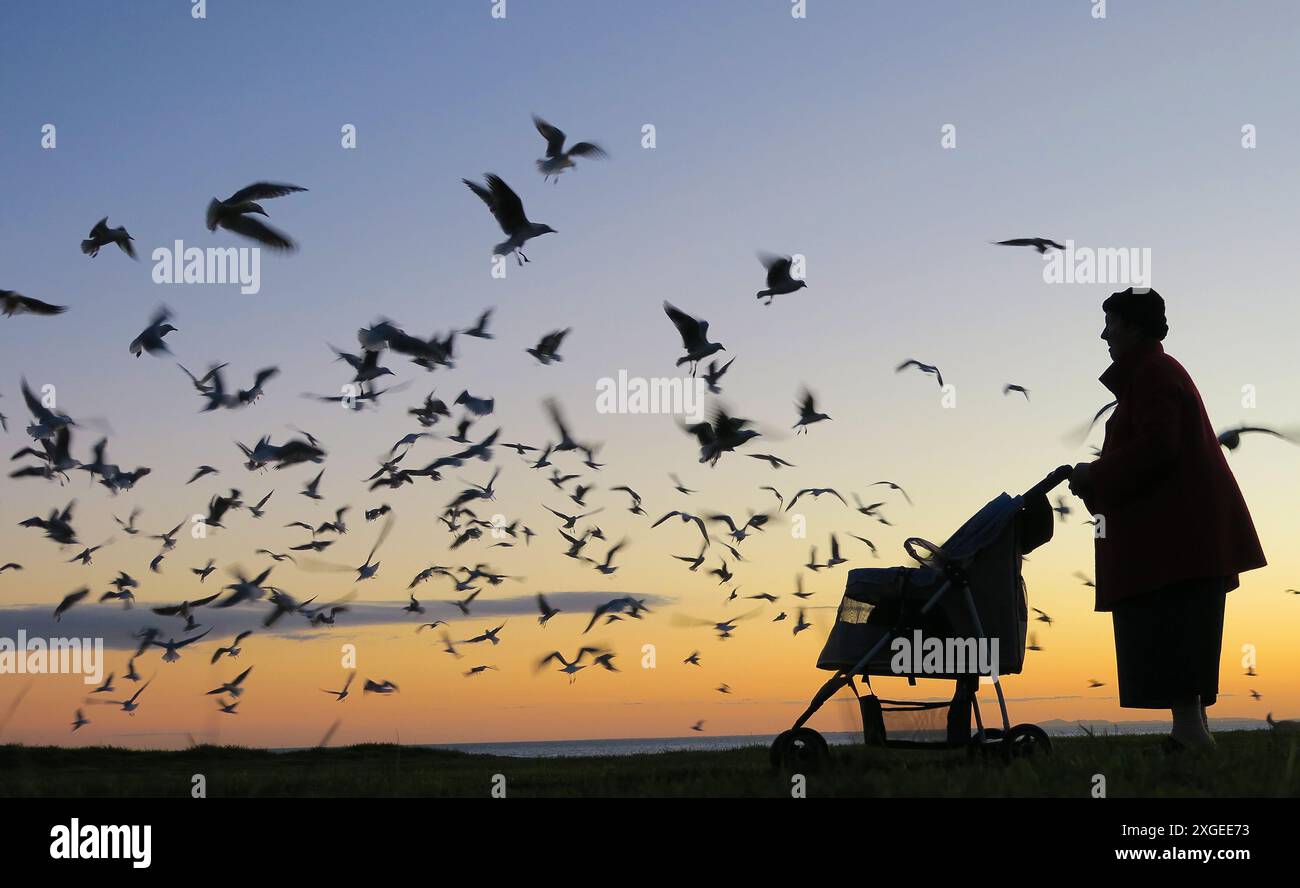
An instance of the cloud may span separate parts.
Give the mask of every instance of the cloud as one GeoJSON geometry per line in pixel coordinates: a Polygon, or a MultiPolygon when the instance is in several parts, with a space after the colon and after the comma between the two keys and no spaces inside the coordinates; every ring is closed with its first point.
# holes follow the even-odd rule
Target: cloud
{"type": "MultiPolygon", "coordinates": [[[[292,640],[306,640],[332,633],[331,638],[364,627],[396,625],[413,626],[438,619],[450,621],[466,619],[450,601],[422,599],[425,615],[404,613],[408,598],[395,600],[347,603],[348,612],[339,614],[335,626],[310,627],[302,617],[284,616],[268,630],[261,623],[269,611],[265,603],[241,605],[227,609],[199,608],[194,612],[201,631],[212,628],[214,638],[225,637],[247,629],[292,640]]],[[[66,612],[58,623],[53,620],[53,607],[29,605],[0,608],[0,637],[15,638],[20,628],[29,637],[60,637],[103,638],[106,649],[131,650],[139,643],[134,637],[143,627],[157,627],[165,638],[180,638],[185,635],[181,618],[155,615],[143,602],[128,610],[115,603],[81,605],[66,612]]],[[[545,592],[549,605],[569,614],[589,613],[602,603],[630,595],[644,601],[651,610],[673,603],[668,597],[614,590],[545,592]]],[[[499,599],[476,599],[470,609],[470,619],[516,616],[535,616],[538,612],[534,595],[528,595],[499,599]]]]}

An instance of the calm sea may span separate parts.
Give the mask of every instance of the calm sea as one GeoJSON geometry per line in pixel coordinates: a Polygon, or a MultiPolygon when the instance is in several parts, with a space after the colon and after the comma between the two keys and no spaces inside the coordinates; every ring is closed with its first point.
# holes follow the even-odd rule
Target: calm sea
{"type": "MultiPolygon", "coordinates": [[[[695,736],[662,738],[572,740],[444,744],[421,744],[427,748],[452,749],[474,754],[539,758],[626,755],[680,751],[720,750],[752,746],[769,747],[776,734],[717,736],[700,734],[695,736]]],[[[1169,723],[1152,722],[1084,723],[1098,735],[1135,735],[1168,733],[1169,723]]],[[[1262,721],[1246,719],[1212,719],[1212,729],[1216,731],[1261,729],[1268,726],[1262,721]]],[[[1049,722],[1040,725],[1050,736],[1082,736],[1083,732],[1077,723],[1049,722]]],[[[857,732],[827,732],[823,734],[831,745],[861,743],[861,734],[857,732]]],[[[921,731],[908,734],[912,739],[938,739],[921,731]]]]}

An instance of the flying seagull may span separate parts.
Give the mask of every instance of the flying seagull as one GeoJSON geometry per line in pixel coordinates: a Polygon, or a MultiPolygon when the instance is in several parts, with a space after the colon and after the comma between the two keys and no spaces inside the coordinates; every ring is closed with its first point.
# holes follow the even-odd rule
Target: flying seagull
{"type": "Polygon", "coordinates": [[[586,141],[577,142],[570,147],[568,151],[563,150],[567,134],[534,114],[532,118],[534,125],[547,143],[546,156],[537,161],[537,168],[544,176],[544,180],[554,177],[556,185],[561,172],[576,166],[572,158],[577,157],[607,158],[608,154],[597,144],[586,141]]]}
{"type": "Polygon", "coordinates": [[[272,249],[291,251],[295,249],[295,245],[287,236],[254,218],[253,214],[269,216],[257,201],[281,197],[293,193],[308,190],[298,186],[267,182],[258,182],[239,190],[223,201],[213,198],[208,207],[206,217],[207,228],[212,232],[220,227],[256,241],[272,249]]]}
{"type": "Polygon", "coordinates": [[[545,656],[536,664],[535,671],[540,673],[550,662],[557,660],[561,665],[557,672],[567,675],[571,685],[576,678],[576,673],[586,667],[581,661],[589,654],[594,658],[602,653],[602,649],[597,647],[585,646],[579,648],[574,658],[570,660],[558,651],[554,651],[545,656]]]}
{"type": "Polygon", "coordinates": [[[133,259],[137,259],[132,242],[133,238],[129,234],[124,227],[109,228],[107,224],[109,218],[105,217],[95,224],[86,239],[82,241],[80,247],[83,253],[92,257],[96,256],[101,248],[110,244],[117,244],[121,250],[133,259]]]}
{"type": "Polygon", "coordinates": [[[695,437],[700,445],[700,462],[715,465],[723,452],[733,451],[755,437],[759,437],[759,432],[744,428],[751,424],[751,420],[731,416],[722,407],[715,407],[709,420],[686,427],[686,431],[695,437]]]}
{"type": "Polygon", "coordinates": [[[1017,238],[996,242],[996,245],[1013,246],[1031,246],[1035,248],[1039,254],[1043,254],[1050,248],[1061,250],[1066,249],[1064,245],[1058,243],[1051,239],[1039,237],[1033,237],[1029,238],[1017,238]]]}
{"type": "Polygon", "coordinates": [[[895,491],[901,493],[906,501],[911,505],[913,504],[912,500],[903,487],[902,487],[894,482],[886,480],[880,480],[882,481],[872,482],[871,486],[875,486],[884,485],[895,491]]]}
{"type": "Polygon", "coordinates": [[[771,305],[775,296],[789,294],[807,286],[806,281],[791,277],[792,256],[778,256],[760,252],[757,256],[767,271],[766,280],[766,289],[756,292],[756,298],[761,299],[766,298],[765,305],[771,305]]]}
{"type": "Polygon", "coordinates": [[[675,365],[680,366],[689,362],[691,369],[691,375],[694,376],[698,362],[725,348],[722,344],[707,341],[709,322],[697,319],[683,312],[665,300],[663,304],[664,311],[677,329],[687,354],[677,360],[675,365]]]}
{"type": "Polygon", "coordinates": [[[487,329],[490,318],[493,312],[493,308],[488,308],[481,313],[474,325],[470,328],[460,331],[463,335],[485,339],[491,339],[495,336],[487,329]]]}
{"type": "Polygon", "coordinates": [[[55,305],[20,294],[15,291],[0,289],[0,313],[7,317],[17,314],[29,314],[45,316],[57,315],[66,311],[66,306],[55,305]]]}
{"type": "Polygon", "coordinates": [[[561,611],[561,609],[553,607],[548,603],[543,593],[538,592],[536,597],[537,605],[539,611],[538,624],[545,627],[549,621],[561,611]]]}
{"type": "Polygon", "coordinates": [[[225,682],[216,688],[207,692],[207,695],[218,695],[227,693],[231,696],[236,698],[242,695],[244,691],[242,684],[253,668],[251,665],[231,681],[225,682]]]}
{"type": "Polygon", "coordinates": [[[923,372],[935,375],[937,379],[939,387],[943,388],[943,382],[941,373],[936,366],[927,364],[914,359],[908,359],[899,364],[895,369],[896,373],[913,366],[923,372]]]}
{"type": "Polygon", "coordinates": [[[807,433],[807,427],[814,423],[831,419],[827,414],[817,412],[814,394],[806,387],[801,390],[799,401],[795,403],[799,413],[799,419],[792,428],[796,429],[796,435],[800,432],[807,433]]]}
{"type": "Polygon", "coordinates": [[[163,340],[167,333],[177,331],[176,327],[166,322],[172,317],[169,309],[161,307],[151,319],[148,327],[137,336],[130,344],[129,351],[138,358],[146,351],[152,355],[171,354],[163,340]]]}
{"type": "Polygon", "coordinates": [[[499,176],[490,173],[485,175],[486,188],[467,179],[461,179],[487,206],[508,238],[493,248],[493,254],[503,256],[515,253],[519,266],[530,261],[522,252],[522,248],[527,241],[543,234],[556,232],[548,225],[530,222],[526,216],[522,202],[518,196],[499,176]]]}
{"type": "Polygon", "coordinates": [[[721,389],[718,384],[720,379],[727,371],[735,359],[734,357],[720,366],[716,360],[711,361],[706,369],[703,377],[710,393],[715,394],[721,394],[721,389]]]}
{"type": "Polygon", "coordinates": [[[1271,429],[1260,427],[1251,427],[1243,425],[1238,427],[1224,430],[1218,434],[1218,442],[1229,451],[1235,450],[1240,444],[1242,435],[1248,433],[1263,433],[1292,443],[1296,442],[1286,434],[1271,429]]]}
{"type": "Polygon", "coordinates": [[[553,331],[542,337],[536,346],[525,350],[542,364],[547,365],[562,360],[562,356],[558,355],[558,350],[565,336],[569,333],[571,328],[553,331]]]}
{"type": "Polygon", "coordinates": [[[89,587],[83,587],[65,596],[53,612],[53,617],[56,622],[60,621],[63,614],[73,606],[86,598],[90,591],[89,587]]]}
{"type": "Polygon", "coordinates": [[[349,695],[349,688],[356,675],[356,671],[354,669],[347,678],[341,690],[336,691],[324,689],[320,689],[325,693],[333,695],[338,703],[349,695]]]}
{"type": "Polygon", "coordinates": [[[1076,428],[1062,436],[1063,440],[1077,446],[1085,441],[1098,421],[1108,412],[1117,406],[1118,400],[1107,403],[1099,408],[1090,421],[1076,428]]]}

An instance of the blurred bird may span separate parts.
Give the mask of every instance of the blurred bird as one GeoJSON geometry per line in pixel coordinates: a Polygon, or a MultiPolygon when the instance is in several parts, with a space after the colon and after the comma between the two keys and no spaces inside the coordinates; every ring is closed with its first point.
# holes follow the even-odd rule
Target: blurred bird
{"type": "Polygon", "coordinates": [[[698,362],[726,348],[718,343],[711,342],[707,339],[709,323],[695,318],[685,313],[665,300],[663,304],[664,311],[673,323],[681,337],[686,354],[676,361],[676,367],[689,363],[692,377],[694,376],[698,362]]]}
{"type": "Polygon", "coordinates": [[[895,373],[900,372],[909,367],[915,367],[922,372],[934,375],[941,389],[944,385],[941,372],[936,366],[927,364],[914,359],[908,359],[899,364],[895,369],[895,373]]]}
{"type": "Polygon", "coordinates": [[[55,609],[53,613],[53,617],[56,622],[60,621],[63,614],[86,597],[90,592],[89,587],[83,587],[66,595],[55,609]]]}
{"type": "Polygon", "coordinates": [[[563,360],[559,354],[558,350],[565,336],[569,333],[571,328],[553,331],[543,336],[536,346],[525,350],[542,364],[546,365],[563,360]]]}
{"type": "Polygon", "coordinates": [[[299,186],[267,182],[258,182],[239,190],[224,200],[212,199],[206,212],[206,224],[209,231],[222,228],[251,239],[269,248],[290,251],[297,247],[287,236],[256,219],[254,215],[269,216],[257,201],[276,198],[308,190],[299,186]]]}
{"type": "Polygon", "coordinates": [[[172,317],[169,309],[162,307],[153,316],[147,328],[143,331],[130,343],[129,351],[138,358],[145,352],[155,356],[165,354],[171,354],[163,340],[166,335],[177,330],[174,326],[166,322],[172,317]]]}
{"type": "Polygon", "coordinates": [[[537,130],[547,142],[546,156],[536,162],[538,171],[544,175],[544,181],[553,177],[558,185],[558,178],[564,171],[575,167],[574,157],[608,158],[608,154],[598,145],[592,142],[582,141],[573,144],[568,151],[563,150],[567,134],[534,114],[532,120],[537,130]]]}
{"type": "Polygon", "coordinates": [[[40,316],[51,316],[63,313],[67,310],[66,306],[50,304],[34,298],[28,297],[11,290],[0,289],[0,313],[7,317],[11,317],[17,314],[30,314],[40,316]]]}
{"type": "Polygon", "coordinates": [[[602,648],[586,646],[579,648],[574,658],[570,660],[557,650],[548,654],[537,663],[534,671],[541,672],[551,661],[558,661],[561,665],[559,672],[567,675],[570,685],[576,678],[576,673],[586,667],[581,661],[588,655],[594,657],[602,653],[602,648]]]}
{"type": "Polygon", "coordinates": [[[493,249],[493,255],[504,256],[514,253],[520,266],[530,261],[521,250],[528,240],[555,231],[548,225],[530,222],[526,216],[522,202],[518,196],[499,176],[490,173],[485,175],[486,187],[462,178],[463,183],[483,201],[507,236],[507,240],[496,245],[493,249]]]}
{"type": "Polygon", "coordinates": [[[800,432],[807,433],[807,427],[813,423],[832,419],[829,415],[817,412],[814,395],[806,386],[801,392],[800,399],[796,403],[796,408],[799,412],[799,419],[792,428],[796,429],[796,435],[800,432]]]}
{"type": "Polygon", "coordinates": [[[1218,434],[1218,442],[1225,448],[1230,451],[1236,450],[1240,444],[1242,434],[1259,433],[1269,435],[1293,443],[1297,443],[1292,436],[1271,429],[1260,427],[1251,427],[1244,425],[1225,430],[1218,434]]]}
{"type": "Polygon", "coordinates": [[[335,691],[321,689],[326,693],[335,696],[337,702],[341,701],[349,695],[349,687],[356,676],[356,672],[354,669],[348,676],[341,690],[335,691]]]}
{"type": "Polygon", "coordinates": [[[700,446],[700,455],[699,462],[715,465],[723,453],[733,451],[755,437],[761,436],[758,432],[744,427],[751,425],[751,420],[730,416],[722,406],[715,406],[709,420],[691,425],[686,427],[686,431],[697,439],[700,446]]]}
{"type": "Polygon", "coordinates": [[[1064,250],[1065,246],[1047,238],[1037,237],[1030,237],[1028,238],[1017,238],[996,242],[996,245],[1015,246],[1031,246],[1035,248],[1039,254],[1043,254],[1050,248],[1060,250],[1064,250]]]}
{"type": "Polygon", "coordinates": [[[781,256],[760,252],[757,257],[766,270],[766,288],[756,293],[756,298],[761,299],[766,298],[765,305],[771,305],[775,296],[789,294],[807,286],[806,281],[791,277],[792,256],[781,256]]]}
{"type": "Polygon", "coordinates": [[[110,244],[115,244],[132,259],[137,259],[132,243],[133,239],[124,227],[109,228],[107,224],[109,218],[105,217],[95,224],[87,238],[80,243],[81,251],[88,256],[95,257],[101,248],[110,244]]]}

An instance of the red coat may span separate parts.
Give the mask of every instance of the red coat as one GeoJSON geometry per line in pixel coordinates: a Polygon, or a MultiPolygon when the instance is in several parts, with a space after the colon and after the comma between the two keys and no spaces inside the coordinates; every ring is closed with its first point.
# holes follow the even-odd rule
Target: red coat
{"type": "Polygon", "coordinates": [[[1195,385],[1186,370],[1154,340],[1114,362],[1099,379],[1119,401],[1107,423],[1102,453],[1091,465],[1085,503],[1094,516],[1104,517],[1104,536],[1096,538],[1096,611],[1110,611],[1115,603],[1180,580],[1236,574],[1264,566],[1266,560],[1242,494],[1229,467],[1195,385]]]}

